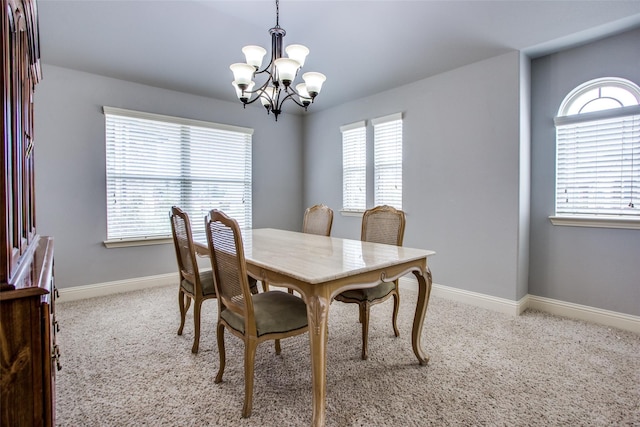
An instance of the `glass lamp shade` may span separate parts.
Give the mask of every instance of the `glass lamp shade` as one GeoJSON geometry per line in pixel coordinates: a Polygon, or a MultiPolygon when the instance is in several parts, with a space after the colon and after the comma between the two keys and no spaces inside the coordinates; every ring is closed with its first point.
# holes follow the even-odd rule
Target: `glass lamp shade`
{"type": "Polygon", "coordinates": [[[262,105],[268,109],[270,109],[272,105],[275,105],[275,102],[276,88],[271,86],[267,86],[264,90],[260,97],[261,97],[261,101],[262,105]]]}
{"type": "Polygon", "coordinates": [[[252,66],[257,70],[262,66],[262,62],[264,57],[266,53],[265,49],[259,46],[253,45],[249,45],[242,48],[242,52],[244,53],[246,59],[246,63],[252,66]]]}
{"type": "Polygon", "coordinates": [[[289,58],[293,59],[299,63],[299,67],[302,68],[304,65],[305,60],[310,51],[307,47],[297,44],[293,44],[286,47],[285,50],[289,58]]]}
{"type": "Polygon", "coordinates": [[[298,94],[299,99],[300,103],[301,103],[306,106],[311,103],[311,99],[312,99],[307,90],[306,84],[304,83],[299,83],[296,87],[296,91],[298,94]]]}
{"type": "Polygon", "coordinates": [[[288,58],[280,58],[275,61],[275,64],[279,81],[286,86],[287,86],[293,81],[300,66],[300,64],[295,60],[288,58]]]}
{"type": "Polygon", "coordinates": [[[232,84],[236,91],[236,94],[239,100],[246,103],[251,96],[251,93],[248,93],[252,91],[255,84],[254,82],[250,82],[249,86],[243,91],[238,85],[236,81],[233,81],[232,84]]]}
{"type": "Polygon", "coordinates": [[[242,89],[246,89],[252,81],[255,70],[254,66],[244,63],[235,63],[230,66],[230,68],[234,75],[234,80],[238,86],[242,89]]]}
{"type": "Polygon", "coordinates": [[[313,98],[318,95],[322,87],[322,85],[326,79],[326,76],[320,73],[316,72],[307,72],[302,76],[306,84],[306,88],[310,96],[313,98]]]}

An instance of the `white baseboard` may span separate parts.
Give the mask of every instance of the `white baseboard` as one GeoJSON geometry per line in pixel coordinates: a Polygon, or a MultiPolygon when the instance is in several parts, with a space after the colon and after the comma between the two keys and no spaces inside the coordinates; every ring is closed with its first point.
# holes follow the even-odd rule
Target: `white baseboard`
{"type": "MultiPolygon", "coordinates": [[[[433,284],[432,295],[507,314],[517,316],[528,308],[534,309],[569,318],[587,321],[634,332],[640,334],[640,317],[536,296],[527,295],[518,301],[514,301],[437,284],[433,284]]],[[[88,285],[59,289],[60,298],[58,302],[64,302],[90,298],[168,285],[177,284],[178,276],[176,272],[166,274],[88,285]]],[[[400,278],[400,286],[415,289],[417,285],[416,280],[412,278],[400,278]]]]}
{"type": "MultiPolygon", "coordinates": [[[[526,297],[519,301],[515,301],[451,287],[437,284],[434,283],[432,289],[432,295],[446,299],[452,300],[475,306],[476,306],[511,315],[518,315],[526,309],[526,297]]],[[[412,289],[416,289],[417,281],[412,277],[400,278],[400,287],[405,286],[412,289]]]]}
{"type": "MultiPolygon", "coordinates": [[[[582,320],[629,331],[640,334],[640,317],[572,303],[531,295],[527,295],[518,301],[514,301],[441,285],[433,284],[432,295],[507,314],[518,315],[529,308],[546,312],[552,314],[578,320],[582,320]]],[[[414,289],[417,285],[414,278],[402,278],[399,285],[414,289]]]]}
{"type": "Polygon", "coordinates": [[[442,298],[454,300],[468,304],[515,316],[521,314],[525,309],[526,297],[519,301],[515,301],[474,292],[463,290],[433,283],[432,294],[442,298]]]}
{"type": "Polygon", "coordinates": [[[114,294],[150,288],[174,284],[177,286],[178,278],[178,272],[145,277],[128,279],[116,281],[58,289],[59,293],[59,303],[109,295],[114,294]]]}
{"type": "Polygon", "coordinates": [[[592,322],[629,331],[640,334],[640,317],[602,309],[536,296],[528,295],[528,308],[534,309],[565,317],[592,322]]]}

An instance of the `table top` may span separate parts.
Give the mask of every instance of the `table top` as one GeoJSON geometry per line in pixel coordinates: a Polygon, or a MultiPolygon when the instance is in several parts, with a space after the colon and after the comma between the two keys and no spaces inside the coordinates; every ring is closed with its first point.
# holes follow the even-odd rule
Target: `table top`
{"type": "Polygon", "coordinates": [[[346,239],[275,229],[264,229],[243,230],[243,241],[246,261],[254,265],[270,269],[311,284],[320,283],[341,278],[360,273],[379,269],[402,263],[424,259],[436,253],[433,251],[346,239]]]}

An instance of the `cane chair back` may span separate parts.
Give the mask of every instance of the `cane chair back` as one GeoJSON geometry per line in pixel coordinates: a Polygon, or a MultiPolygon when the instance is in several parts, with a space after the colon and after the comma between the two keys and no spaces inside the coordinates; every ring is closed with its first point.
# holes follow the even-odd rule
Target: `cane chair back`
{"type": "Polygon", "coordinates": [[[384,205],[368,210],[363,214],[361,232],[361,240],[368,242],[379,243],[402,246],[406,221],[404,212],[387,205],[384,205]]]}
{"type": "MultiPolygon", "coordinates": [[[[384,302],[393,295],[394,301],[394,307],[392,317],[392,323],[395,336],[399,336],[399,331],[397,325],[397,319],[399,308],[399,297],[398,280],[391,282],[382,282],[373,288],[357,289],[346,291],[336,296],[336,300],[347,303],[354,303],[359,305],[359,319],[362,326],[362,347],[361,358],[365,361],[368,357],[368,331],[370,306],[384,302]]],[[[402,246],[406,221],[404,212],[387,205],[382,205],[365,211],[362,218],[361,241],[402,246]]]]}
{"type": "Polygon", "coordinates": [[[324,204],[317,204],[306,209],[304,214],[303,225],[303,232],[306,233],[326,236],[330,236],[333,218],[333,210],[324,204]]]}
{"type": "Polygon", "coordinates": [[[243,243],[238,229],[237,234],[232,219],[215,210],[207,224],[207,238],[212,264],[216,289],[219,290],[219,303],[225,308],[248,320],[253,317],[253,306],[250,294],[244,291],[249,289],[241,279],[247,278],[246,264],[244,257],[243,243]]]}

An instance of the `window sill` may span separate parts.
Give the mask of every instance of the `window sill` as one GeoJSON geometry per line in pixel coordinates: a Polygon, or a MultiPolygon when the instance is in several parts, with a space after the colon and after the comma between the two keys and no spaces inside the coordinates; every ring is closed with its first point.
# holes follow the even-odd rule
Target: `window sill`
{"type": "Polygon", "coordinates": [[[550,216],[549,219],[553,225],[564,226],[589,227],[596,228],[606,228],[629,229],[640,229],[640,218],[603,217],[599,217],[559,216],[550,216]]]}
{"type": "Polygon", "coordinates": [[[172,243],[173,241],[172,237],[151,237],[145,238],[144,237],[140,238],[118,239],[112,240],[107,240],[102,243],[108,248],[112,248],[131,247],[139,246],[156,245],[172,243]]]}
{"type": "Polygon", "coordinates": [[[364,210],[360,211],[359,209],[358,211],[352,210],[340,210],[340,214],[343,216],[349,216],[358,217],[362,217],[364,212],[364,210]]]}

